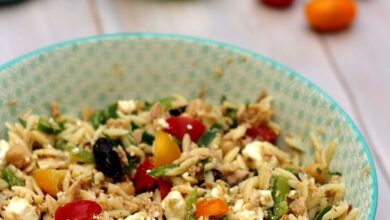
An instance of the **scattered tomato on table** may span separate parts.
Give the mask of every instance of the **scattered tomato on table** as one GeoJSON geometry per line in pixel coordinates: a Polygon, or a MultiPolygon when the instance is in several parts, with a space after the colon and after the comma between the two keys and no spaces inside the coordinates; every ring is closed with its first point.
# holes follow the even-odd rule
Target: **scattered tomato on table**
{"type": "Polygon", "coordinates": [[[97,203],[93,201],[87,200],[81,200],[77,201],[74,201],[61,206],[56,210],[54,220],[91,220],[102,212],[102,210],[101,206],[97,203]]]}
{"type": "Polygon", "coordinates": [[[261,2],[269,6],[276,8],[287,8],[291,6],[293,4],[294,0],[261,0],[261,2]]]}
{"type": "Polygon", "coordinates": [[[355,19],[357,9],[355,0],[309,0],[305,7],[305,14],[309,24],[314,29],[321,32],[332,32],[342,30],[348,28],[352,23],[355,19]]]}

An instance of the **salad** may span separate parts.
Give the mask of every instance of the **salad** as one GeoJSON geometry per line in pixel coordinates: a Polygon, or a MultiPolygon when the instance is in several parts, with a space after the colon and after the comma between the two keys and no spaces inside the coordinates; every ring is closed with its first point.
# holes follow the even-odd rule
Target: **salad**
{"type": "Polygon", "coordinates": [[[252,103],[233,103],[222,97],[220,104],[212,104],[201,98],[189,100],[177,95],[162,98],[153,102],[138,100],[120,100],[104,109],[82,109],[79,117],[64,115],[57,104],[53,103],[50,117],[27,113],[19,117],[17,123],[5,123],[9,134],[0,141],[0,215],[5,220],[27,220],[49,219],[60,220],[123,219],[128,220],[151,219],[186,220],[225,219],[240,220],[252,219],[278,220],[331,219],[346,220],[357,219],[358,210],[344,200],[346,187],[342,180],[342,174],[329,168],[337,142],[321,143],[314,132],[310,136],[315,155],[311,163],[303,165],[301,159],[305,149],[300,138],[292,135],[281,135],[281,129],[273,120],[272,97],[264,94],[252,103]]]}

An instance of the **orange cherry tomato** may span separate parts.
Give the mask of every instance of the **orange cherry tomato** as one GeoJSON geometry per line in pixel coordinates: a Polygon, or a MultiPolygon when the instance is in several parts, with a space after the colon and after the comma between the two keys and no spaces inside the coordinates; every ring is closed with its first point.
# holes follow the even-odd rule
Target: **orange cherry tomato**
{"type": "Polygon", "coordinates": [[[161,131],[158,131],[155,136],[155,139],[153,145],[153,163],[155,167],[157,167],[169,164],[180,157],[181,153],[181,151],[179,147],[173,138],[173,137],[166,133],[161,131]]]}
{"type": "Polygon", "coordinates": [[[61,184],[66,172],[65,170],[45,169],[37,169],[32,172],[33,177],[37,184],[44,192],[56,197],[56,195],[61,189],[61,184]]]}
{"type": "Polygon", "coordinates": [[[197,202],[196,206],[195,215],[195,219],[199,219],[201,217],[207,218],[205,217],[219,218],[225,215],[229,212],[229,208],[226,202],[223,200],[219,198],[207,198],[209,199],[204,199],[197,202]]]}
{"type": "Polygon", "coordinates": [[[305,11],[306,17],[311,27],[316,30],[322,32],[330,32],[345,29],[351,25],[355,18],[357,9],[356,4],[354,0],[310,0],[305,7],[305,11]]]}

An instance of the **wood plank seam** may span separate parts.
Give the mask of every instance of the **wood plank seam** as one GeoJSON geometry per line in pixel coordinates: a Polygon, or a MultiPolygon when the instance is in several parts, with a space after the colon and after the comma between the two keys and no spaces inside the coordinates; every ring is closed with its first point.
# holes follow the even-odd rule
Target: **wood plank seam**
{"type": "Polygon", "coordinates": [[[90,10],[93,22],[94,22],[96,31],[99,34],[103,34],[104,32],[102,23],[100,15],[97,6],[96,0],[89,0],[88,3],[90,10]]]}
{"type": "MultiPolygon", "coordinates": [[[[342,86],[342,88],[347,96],[351,105],[353,111],[356,116],[356,119],[361,126],[359,127],[363,133],[373,155],[376,161],[376,164],[383,170],[387,170],[381,158],[375,148],[370,146],[374,146],[372,139],[366,127],[365,121],[361,119],[363,118],[358,106],[356,100],[352,91],[342,73],[340,69],[334,59],[335,59],[324,36],[320,36],[320,43],[323,48],[324,52],[327,56],[328,61],[331,67],[334,71],[336,77],[342,86]]],[[[390,185],[390,178],[387,172],[383,172],[387,185],[390,185]]]]}

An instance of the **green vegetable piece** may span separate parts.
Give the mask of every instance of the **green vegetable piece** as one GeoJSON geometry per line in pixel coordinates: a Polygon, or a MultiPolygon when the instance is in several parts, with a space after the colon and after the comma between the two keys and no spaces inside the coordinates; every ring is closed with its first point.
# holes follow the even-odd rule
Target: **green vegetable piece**
{"type": "Polygon", "coordinates": [[[145,143],[149,145],[152,145],[154,141],[155,137],[152,135],[145,131],[142,135],[141,142],[145,143]]]}
{"type": "Polygon", "coordinates": [[[186,218],[186,220],[195,220],[195,216],[194,215],[197,198],[197,188],[195,187],[191,192],[185,199],[186,218]]]}
{"type": "Polygon", "coordinates": [[[117,103],[116,103],[109,105],[107,109],[106,117],[105,119],[107,120],[111,118],[118,118],[118,116],[116,112],[117,111],[117,107],[118,107],[117,103]]]}
{"type": "Polygon", "coordinates": [[[287,167],[283,168],[283,169],[295,175],[298,173],[297,170],[291,167],[287,167]]]}
{"type": "Polygon", "coordinates": [[[71,159],[78,162],[85,163],[94,163],[94,160],[93,153],[86,151],[77,147],[73,147],[72,149],[68,149],[70,156],[71,159]]]}
{"type": "Polygon", "coordinates": [[[282,176],[279,176],[275,177],[274,183],[272,191],[272,195],[275,202],[276,203],[281,202],[285,200],[287,195],[290,191],[290,187],[289,187],[287,178],[286,178],[282,176]]]}
{"type": "Polygon", "coordinates": [[[172,102],[174,98],[172,97],[166,97],[161,99],[160,98],[159,103],[167,110],[168,110],[172,108],[172,102]]]}
{"type": "Polygon", "coordinates": [[[145,100],[144,105],[142,109],[144,111],[149,111],[151,107],[152,107],[154,103],[151,103],[146,101],[145,100]]]}
{"type": "Polygon", "coordinates": [[[45,119],[41,118],[40,117],[38,121],[37,128],[38,130],[48,134],[54,134],[55,132],[55,131],[52,127],[49,121],[45,119]]]}
{"type": "Polygon", "coordinates": [[[342,176],[342,173],[337,171],[328,171],[328,174],[331,175],[342,176]]]}
{"type": "Polygon", "coordinates": [[[25,128],[27,127],[27,123],[26,120],[22,119],[23,118],[18,118],[19,123],[25,128]]]}
{"type": "Polygon", "coordinates": [[[280,219],[283,215],[287,214],[288,210],[288,205],[286,201],[282,201],[282,202],[275,204],[273,208],[273,214],[271,218],[272,220],[276,220],[280,219]]]}
{"type": "Polygon", "coordinates": [[[10,187],[15,186],[24,186],[24,181],[17,177],[13,171],[10,168],[6,167],[2,172],[2,178],[8,183],[10,187]]]}
{"type": "Polygon", "coordinates": [[[322,220],[323,217],[326,213],[332,209],[332,207],[333,206],[329,205],[327,206],[323,209],[315,216],[313,220],[322,220]]]}
{"type": "Polygon", "coordinates": [[[54,146],[54,148],[61,150],[65,150],[66,148],[66,146],[68,142],[65,140],[62,139],[57,141],[56,142],[54,146]]]}
{"type": "Polygon", "coordinates": [[[135,157],[129,156],[127,153],[128,164],[122,167],[122,171],[126,174],[131,173],[136,167],[137,169],[138,159],[135,157]]]}
{"type": "Polygon", "coordinates": [[[165,175],[168,171],[180,166],[180,164],[174,163],[170,164],[164,166],[161,166],[152,170],[147,174],[154,177],[159,177],[165,175]]]}
{"type": "Polygon", "coordinates": [[[139,128],[141,127],[133,122],[131,122],[131,126],[132,130],[134,130],[139,128]]]}
{"type": "Polygon", "coordinates": [[[220,104],[222,105],[226,100],[227,102],[227,98],[226,95],[222,95],[220,99],[220,104]]]}
{"type": "Polygon", "coordinates": [[[100,126],[98,125],[104,124],[106,120],[106,116],[104,111],[98,110],[100,111],[96,111],[93,115],[91,119],[91,122],[94,128],[96,129],[100,126]]]}
{"type": "Polygon", "coordinates": [[[271,218],[272,220],[276,220],[280,218],[285,214],[287,213],[288,209],[288,205],[286,201],[287,196],[290,191],[290,187],[289,187],[287,178],[286,178],[282,176],[276,176],[274,180],[272,191],[272,196],[275,204],[274,205],[271,211],[271,218]]]}
{"type": "Polygon", "coordinates": [[[115,146],[116,146],[120,145],[124,147],[124,150],[132,145],[136,145],[135,141],[132,135],[130,134],[126,134],[128,135],[122,136],[120,138],[120,143],[115,144],[115,146]]]}
{"type": "Polygon", "coordinates": [[[233,108],[229,108],[225,111],[227,112],[225,113],[227,117],[229,117],[232,121],[233,122],[232,127],[237,127],[238,124],[237,119],[237,112],[238,110],[233,108]]]}
{"type": "Polygon", "coordinates": [[[213,127],[209,129],[209,130],[205,132],[197,142],[198,146],[204,147],[208,147],[209,144],[213,141],[216,136],[220,131],[221,129],[216,126],[214,127],[213,125],[213,127]]]}

